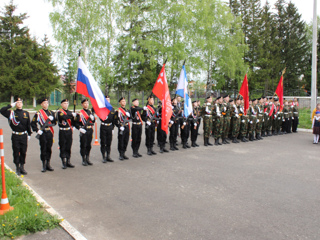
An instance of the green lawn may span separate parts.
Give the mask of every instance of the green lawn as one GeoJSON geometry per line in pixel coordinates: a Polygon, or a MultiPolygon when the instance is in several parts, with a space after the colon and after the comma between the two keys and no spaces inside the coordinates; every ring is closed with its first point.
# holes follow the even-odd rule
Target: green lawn
{"type": "Polygon", "coordinates": [[[311,110],[308,108],[302,108],[300,109],[299,110],[299,123],[298,127],[301,128],[307,129],[311,129],[312,125],[311,118],[311,110]]]}
{"type": "MultiPolygon", "coordinates": [[[[58,227],[61,220],[56,217],[52,216],[44,210],[43,206],[37,202],[35,197],[32,194],[26,187],[22,185],[22,180],[16,176],[16,174],[6,169],[5,175],[6,179],[6,187],[7,195],[9,200],[10,206],[14,207],[14,210],[10,211],[3,215],[0,215],[0,239],[12,239],[18,236],[25,235],[48,229],[52,229],[58,227]]],[[[2,194],[2,184],[0,188],[2,194]]]]}

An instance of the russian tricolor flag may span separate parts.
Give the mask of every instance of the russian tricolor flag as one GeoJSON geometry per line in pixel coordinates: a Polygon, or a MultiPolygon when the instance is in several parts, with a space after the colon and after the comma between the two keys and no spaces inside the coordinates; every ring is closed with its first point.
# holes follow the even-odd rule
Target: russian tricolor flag
{"type": "Polygon", "coordinates": [[[78,72],[76,88],[76,92],[86,96],[86,97],[90,98],[90,100],[95,112],[100,119],[105,120],[112,109],[112,108],[111,104],[107,101],[98,85],[91,74],[82,60],[80,56],[79,55],[78,64],[78,72]]]}

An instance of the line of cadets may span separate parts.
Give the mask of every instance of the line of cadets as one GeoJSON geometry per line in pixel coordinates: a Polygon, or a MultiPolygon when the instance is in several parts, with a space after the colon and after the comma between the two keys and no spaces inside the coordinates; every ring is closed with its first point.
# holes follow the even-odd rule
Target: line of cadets
{"type": "MultiPolygon", "coordinates": [[[[211,96],[207,97],[202,109],[199,101],[193,101],[193,112],[186,118],[183,114],[183,104],[180,97],[172,98],[172,114],[169,124],[169,133],[170,150],[177,151],[177,137],[180,128],[181,142],[184,149],[191,148],[188,144],[189,135],[191,131],[191,147],[198,147],[197,140],[198,132],[202,116],[204,133],[204,146],[212,145],[209,140],[210,136],[214,137],[216,145],[229,144],[228,139],[231,139],[233,143],[239,143],[238,138],[243,142],[259,140],[263,137],[287,133],[296,132],[299,118],[298,113],[297,103],[284,101],[284,108],[281,109],[278,99],[264,97],[250,100],[250,105],[247,115],[244,114],[243,100],[240,95],[236,100],[229,99],[229,95],[216,97],[214,104],[211,96]]],[[[42,172],[54,171],[50,164],[54,133],[53,126],[59,125],[59,140],[60,156],[63,169],[74,168],[70,161],[73,131],[76,127],[80,133],[80,151],[83,166],[92,165],[90,158],[91,145],[95,120],[94,114],[88,108],[90,103],[85,98],[81,103],[83,108],[78,114],[68,110],[69,103],[68,99],[61,100],[61,108],[55,112],[48,110],[48,99],[44,98],[40,103],[43,108],[35,114],[30,124],[29,112],[22,110],[23,103],[21,98],[17,98],[14,103],[0,109],[0,113],[8,119],[12,132],[13,161],[16,166],[17,175],[28,174],[24,168],[28,142],[33,131],[37,133],[40,146],[40,158],[42,162],[42,172]],[[15,111],[9,109],[16,107],[15,111]]],[[[165,147],[167,137],[166,132],[161,129],[161,102],[156,109],[154,105],[154,99],[151,94],[147,100],[147,105],[141,108],[138,99],[133,99],[131,109],[126,109],[126,101],[124,97],[119,99],[120,106],[117,110],[112,109],[105,120],[101,120],[100,133],[100,143],[103,163],[112,162],[111,153],[111,146],[114,126],[118,126],[118,142],[119,160],[129,159],[125,154],[129,140],[130,125],[128,120],[132,120],[132,140],[131,145],[134,158],[143,157],[139,152],[142,133],[142,126],[145,125],[145,129],[147,154],[151,156],[157,154],[154,150],[155,134],[157,127],[157,141],[160,148],[160,153],[169,152],[165,147]]],[[[105,97],[110,103],[110,96],[105,97]]]]}

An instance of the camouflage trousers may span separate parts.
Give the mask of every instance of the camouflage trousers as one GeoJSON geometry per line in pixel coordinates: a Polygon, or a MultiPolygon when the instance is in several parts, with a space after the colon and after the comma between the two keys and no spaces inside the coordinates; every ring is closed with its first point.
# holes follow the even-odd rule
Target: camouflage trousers
{"type": "Polygon", "coordinates": [[[261,134],[263,122],[263,115],[261,115],[259,114],[257,118],[256,128],[256,132],[257,134],[261,134]]]}
{"type": "Polygon", "coordinates": [[[204,116],[203,118],[203,122],[204,138],[209,138],[211,133],[212,127],[212,117],[204,116]]]}
{"type": "Polygon", "coordinates": [[[248,116],[244,116],[244,114],[241,118],[240,129],[240,133],[242,137],[245,137],[247,133],[248,129],[248,116]]]}
{"type": "Polygon", "coordinates": [[[221,117],[216,117],[215,120],[215,124],[214,133],[215,139],[220,138],[222,135],[223,128],[224,124],[224,120],[223,116],[219,116],[221,117]]]}
{"type": "Polygon", "coordinates": [[[268,131],[269,123],[269,118],[268,114],[264,114],[263,116],[264,120],[262,128],[263,133],[264,132],[268,131]]]}
{"type": "Polygon", "coordinates": [[[233,138],[237,138],[239,134],[240,129],[240,125],[241,121],[240,117],[233,117],[231,123],[231,134],[233,138]]]}
{"type": "Polygon", "coordinates": [[[257,118],[255,117],[250,116],[249,121],[250,119],[248,126],[248,133],[250,134],[254,134],[256,129],[257,118]]]}
{"type": "Polygon", "coordinates": [[[273,130],[273,115],[271,115],[270,117],[269,115],[268,126],[267,130],[269,131],[273,130]]]}
{"type": "Polygon", "coordinates": [[[222,131],[222,138],[226,139],[227,137],[228,139],[228,135],[230,127],[231,117],[227,116],[224,116],[224,125],[222,131]]]}

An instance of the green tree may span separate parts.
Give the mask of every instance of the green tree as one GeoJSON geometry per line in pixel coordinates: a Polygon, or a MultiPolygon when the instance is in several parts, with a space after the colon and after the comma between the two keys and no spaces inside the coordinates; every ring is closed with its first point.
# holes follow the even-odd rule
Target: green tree
{"type": "Polygon", "coordinates": [[[5,6],[5,10],[0,18],[1,20],[0,26],[1,36],[0,40],[1,48],[1,57],[0,64],[1,68],[0,73],[0,80],[2,83],[0,87],[0,91],[15,96],[19,95],[24,98],[31,98],[37,96],[41,96],[49,94],[55,87],[58,80],[56,66],[52,63],[51,56],[52,52],[49,45],[47,38],[44,39],[43,45],[38,44],[35,38],[31,39],[28,28],[20,26],[27,17],[26,14],[14,15],[14,11],[16,10],[16,6],[11,1],[10,5],[5,6]]]}

